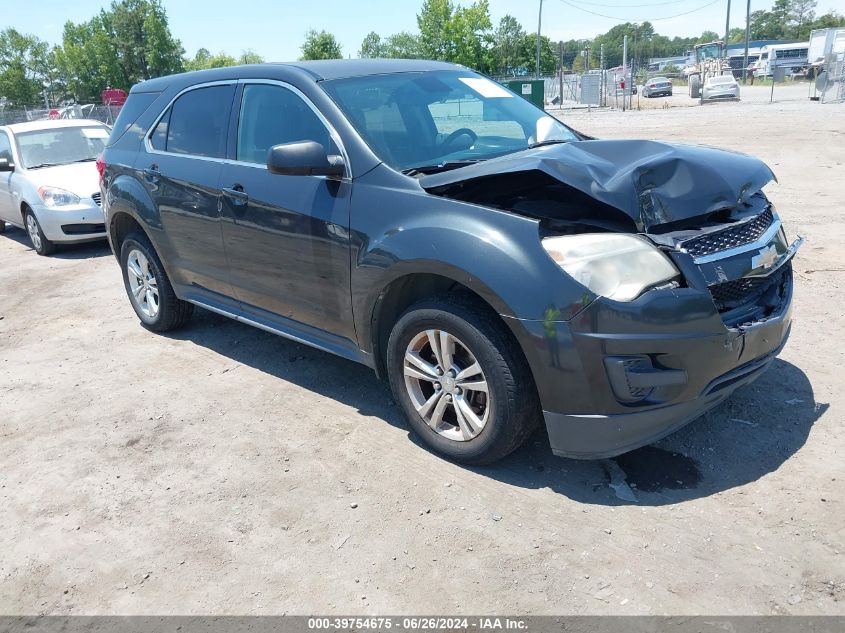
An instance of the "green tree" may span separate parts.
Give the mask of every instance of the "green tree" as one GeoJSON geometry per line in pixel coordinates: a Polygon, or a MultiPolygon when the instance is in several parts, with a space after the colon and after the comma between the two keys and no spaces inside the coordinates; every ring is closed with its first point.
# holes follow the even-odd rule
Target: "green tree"
{"type": "Polygon", "coordinates": [[[109,10],[102,10],[86,22],[78,24],[69,21],[64,25],[62,46],[55,51],[56,64],[71,96],[79,102],[98,100],[100,92],[107,87],[127,89],[142,80],[183,71],[183,51],[180,41],[173,37],[169,29],[166,14],[159,0],[113,0],[109,10]]]}
{"type": "Polygon", "coordinates": [[[815,18],[815,9],[817,5],[816,0],[792,0],[790,4],[790,11],[789,16],[792,28],[791,31],[791,36],[800,40],[809,39],[810,27],[815,18]]]}
{"type": "Polygon", "coordinates": [[[125,73],[132,83],[181,71],[184,52],[180,42],[173,37],[169,29],[166,13],[159,0],[113,0],[108,18],[104,21],[107,28],[111,27],[111,43],[116,49],[125,73]]]}
{"type": "Polygon", "coordinates": [[[303,60],[342,59],[342,53],[341,48],[334,35],[323,30],[319,31],[312,29],[306,33],[306,38],[301,47],[303,60]]]}
{"type": "Polygon", "coordinates": [[[417,22],[420,34],[420,42],[423,55],[427,58],[437,60],[448,61],[453,58],[454,50],[454,40],[452,31],[453,25],[454,6],[450,0],[425,0],[417,17],[417,22]]]}
{"type": "Polygon", "coordinates": [[[387,58],[404,59],[419,59],[425,57],[422,50],[422,45],[418,36],[408,32],[401,32],[387,37],[382,47],[382,56],[387,58]]]}
{"type": "Polygon", "coordinates": [[[809,30],[837,27],[841,27],[845,26],[845,16],[842,15],[834,11],[832,11],[816,18],[810,25],[809,30]]]}
{"type": "Polygon", "coordinates": [[[493,34],[493,49],[494,67],[496,72],[503,75],[510,74],[515,70],[519,57],[519,50],[526,33],[516,18],[510,15],[506,15],[501,18],[498,26],[493,34]]]}
{"type": "Polygon", "coordinates": [[[212,54],[205,48],[199,48],[193,59],[185,59],[184,64],[185,70],[191,71],[233,66],[238,64],[238,60],[222,51],[216,54],[212,54]]]}
{"type": "MultiPolygon", "coordinates": [[[[550,75],[556,72],[558,64],[557,46],[546,36],[541,36],[540,41],[540,66],[541,74],[546,75],[550,75]]],[[[537,37],[536,33],[530,33],[525,36],[520,47],[519,66],[528,69],[533,73],[536,67],[536,47],[537,37]]]]}
{"type": "Polygon", "coordinates": [[[238,64],[260,64],[265,62],[264,58],[255,52],[250,49],[246,49],[239,57],[238,60],[238,64]]]}
{"type": "Polygon", "coordinates": [[[378,33],[372,31],[367,34],[362,42],[361,47],[358,54],[360,58],[375,58],[384,57],[382,49],[382,45],[381,38],[378,33]]]}
{"type": "Polygon", "coordinates": [[[44,103],[44,90],[48,88],[53,60],[47,43],[32,35],[23,34],[12,28],[8,28],[0,32],[0,98],[4,98],[7,106],[18,107],[39,105],[44,103]]]}
{"type": "Polygon", "coordinates": [[[493,43],[492,24],[489,13],[489,0],[479,0],[471,5],[457,8],[453,14],[450,27],[453,54],[449,60],[485,73],[491,72],[493,64],[493,43]]]}

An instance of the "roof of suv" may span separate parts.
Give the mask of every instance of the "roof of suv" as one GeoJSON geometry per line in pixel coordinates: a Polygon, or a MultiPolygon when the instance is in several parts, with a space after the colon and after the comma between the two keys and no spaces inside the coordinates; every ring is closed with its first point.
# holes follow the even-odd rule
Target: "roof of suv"
{"type": "Polygon", "coordinates": [[[190,84],[191,80],[212,81],[238,78],[243,74],[254,75],[257,70],[274,70],[282,73],[292,71],[309,75],[315,81],[373,75],[378,75],[405,72],[421,72],[441,70],[468,70],[464,67],[452,63],[424,60],[386,59],[340,59],[338,60],[319,60],[236,66],[190,72],[152,79],[138,84],[133,88],[133,92],[150,92],[162,90],[176,78],[190,84]]]}

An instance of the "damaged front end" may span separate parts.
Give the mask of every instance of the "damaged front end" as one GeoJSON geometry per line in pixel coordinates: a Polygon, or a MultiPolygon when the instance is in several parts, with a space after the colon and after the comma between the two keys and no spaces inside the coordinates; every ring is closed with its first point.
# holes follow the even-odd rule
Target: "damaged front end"
{"type": "Polygon", "coordinates": [[[657,440],[702,414],[740,387],[755,379],[769,366],[788,338],[791,324],[792,259],[802,240],[789,244],[775,209],[760,189],[775,177],[765,164],[748,156],[706,148],[641,141],[601,141],[587,140],[540,148],[420,179],[421,186],[432,194],[496,208],[538,219],[543,246],[568,274],[596,296],[568,321],[520,320],[533,351],[530,359],[554,453],[566,457],[591,458],[612,456],[657,440]],[[614,254],[580,278],[569,257],[582,262],[603,241],[614,254]],[[643,268],[653,283],[639,288],[624,278],[643,268]],[[606,291],[594,280],[608,270],[622,281],[606,291]],[[577,244],[577,248],[547,248],[549,242],[577,244]],[[672,261],[671,275],[659,258],[672,261]],[[654,252],[643,255],[642,241],[654,252]]]}
{"type": "Polygon", "coordinates": [[[588,233],[623,233],[643,235],[674,259],[688,287],[707,289],[726,326],[739,327],[764,320],[778,311],[792,277],[789,262],[802,241],[788,244],[778,216],[761,189],[776,177],[762,161],[743,154],[699,146],[635,140],[588,140],[563,143],[512,154],[462,168],[422,177],[419,184],[431,194],[514,212],[540,220],[542,237],[588,233]]]}

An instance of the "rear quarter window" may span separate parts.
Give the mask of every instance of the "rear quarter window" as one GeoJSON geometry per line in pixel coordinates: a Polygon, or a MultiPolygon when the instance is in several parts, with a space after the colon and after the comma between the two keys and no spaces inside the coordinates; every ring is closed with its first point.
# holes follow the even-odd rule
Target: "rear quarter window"
{"type": "Polygon", "coordinates": [[[113,127],[111,134],[105,146],[110,146],[119,140],[138,119],[152,104],[161,93],[155,92],[148,93],[130,93],[126,102],[121,109],[113,127]]]}

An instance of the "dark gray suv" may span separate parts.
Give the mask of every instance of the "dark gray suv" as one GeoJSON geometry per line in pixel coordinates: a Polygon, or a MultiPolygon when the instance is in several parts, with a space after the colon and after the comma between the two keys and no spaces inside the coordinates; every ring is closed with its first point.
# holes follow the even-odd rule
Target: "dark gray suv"
{"type": "Polygon", "coordinates": [[[574,131],[495,82],[457,65],[424,61],[353,60],[243,66],[153,79],[133,87],[99,163],[107,229],[133,308],[146,328],[163,332],[186,324],[195,305],[365,364],[387,379],[413,430],[436,452],[465,463],[487,463],[514,451],[543,418],[555,454],[581,458],[610,457],[656,440],[695,418],[762,373],[782,347],[790,329],[791,260],[801,240],[789,244],[779,218],[762,190],[774,174],[755,158],[714,149],[649,141],[595,140],[574,131]]]}

